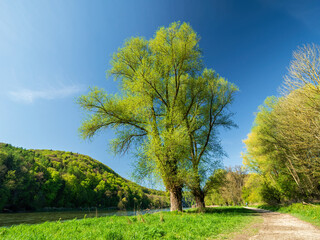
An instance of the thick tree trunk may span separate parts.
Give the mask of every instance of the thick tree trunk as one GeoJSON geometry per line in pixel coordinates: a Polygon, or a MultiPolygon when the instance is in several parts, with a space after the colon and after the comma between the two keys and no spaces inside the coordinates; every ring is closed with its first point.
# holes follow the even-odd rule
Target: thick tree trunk
{"type": "Polygon", "coordinates": [[[205,207],[205,203],[204,199],[205,195],[201,188],[199,188],[192,191],[192,192],[194,196],[196,203],[196,207],[200,209],[198,210],[203,210],[205,207]]]}
{"type": "Polygon", "coordinates": [[[176,186],[178,187],[173,187],[169,190],[170,192],[170,202],[171,204],[170,211],[182,211],[182,187],[180,186],[176,186]]]}
{"type": "Polygon", "coordinates": [[[206,208],[205,207],[204,195],[202,191],[201,192],[201,193],[195,196],[195,199],[197,208],[202,209],[206,208]]]}
{"type": "Polygon", "coordinates": [[[193,166],[194,170],[194,181],[192,186],[191,187],[193,196],[194,196],[196,203],[196,207],[201,211],[205,209],[205,200],[204,202],[205,193],[202,189],[200,183],[200,177],[197,170],[198,168],[198,166],[193,166]]]}

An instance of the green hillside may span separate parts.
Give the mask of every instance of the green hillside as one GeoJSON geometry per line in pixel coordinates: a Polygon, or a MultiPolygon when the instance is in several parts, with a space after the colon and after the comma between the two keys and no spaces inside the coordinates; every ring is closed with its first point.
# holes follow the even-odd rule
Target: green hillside
{"type": "Polygon", "coordinates": [[[0,143],[0,211],[9,210],[15,211],[20,210],[36,210],[50,207],[69,208],[92,207],[116,207],[120,209],[134,208],[139,209],[168,206],[168,200],[164,192],[159,191],[146,188],[123,178],[117,174],[110,168],[96,160],[84,155],[70,152],[47,150],[28,150],[21,148],[16,148],[9,144],[0,143]]]}

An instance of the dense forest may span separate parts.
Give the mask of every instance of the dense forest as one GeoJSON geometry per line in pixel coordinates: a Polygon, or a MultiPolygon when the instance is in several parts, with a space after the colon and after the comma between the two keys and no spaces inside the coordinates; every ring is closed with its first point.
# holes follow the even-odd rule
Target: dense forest
{"type": "Polygon", "coordinates": [[[168,198],[164,192],[146,188],[123,178],[117,174],[110,168],[96,160],[84,155],[70,152],[46,150],[28,150],[21,148],[14,147],[8,144],[0,143],[0,211],[36,210],[46,208],[69,208],[92,207],[98,207],[102,208],[113,207],[120,209],[133,208],[138,209],[168,207],[168,198]]]}

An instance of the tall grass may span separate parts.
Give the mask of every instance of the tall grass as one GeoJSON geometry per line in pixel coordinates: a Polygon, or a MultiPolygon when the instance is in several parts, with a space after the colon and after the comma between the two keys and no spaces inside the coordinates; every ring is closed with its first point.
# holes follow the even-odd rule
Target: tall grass
{"type": "Polygon", "coordinates": [[[199,213],[195,210],[191,210],[183,213],[177,212],[165,212],[127,217],[128,216],[114,216],[77,220],[73,220],[62,222],[48,222],[41,224],[13,226],[9,228],[0,228],[0,239],[4,239],[8,240],[13,239],[68,239],[72,240],[81,239],[106,239],[110,240],[131,239],[217,239],[221,233],[225,236],[233,232],[240,230],[257,218],[253,211],[237,207],[227,207],[223,208],[209,208],[203,213],[199,213]]]}

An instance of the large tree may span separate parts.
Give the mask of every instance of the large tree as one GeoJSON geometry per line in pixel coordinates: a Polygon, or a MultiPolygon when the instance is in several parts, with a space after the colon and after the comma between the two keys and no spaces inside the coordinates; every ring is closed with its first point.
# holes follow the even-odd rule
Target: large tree
{"type": "Polygon", "coordinates": [[[184,119],[185,125],[188,131],[188,137],[189,159],[191,166],[190,178],[187,184],[194,196],[198,208],[205,208],[205,203],[204,199],[210,188],[211,184],[209,176],[217,166],[215,165],[223,154],[223,150],[220,144],[218,133],[220,127],[228,128],[236,126],[231,118],[233,114],[228,110],[228,106],[232,103],[237,87],[218,75],[212,70],[205,69],[202,74],[197,80],[196,85],[191,88],[188,94],[187,106],[190,106],[184,119]]]}
{"type": "Polygon", "coordinates": [[[199,174],[200,161],[194,163],[192,154],[199,148],[197,159],[207,156],[211,146],[214,126],[219,122],[223,124],[223,119],[216,116],[225,108],[216,103],[229,94],[225,91],[221,95],[217,91],[226,89],[233,92],[237,89],[225,80],[219,77],[211,70],[204,69],[201,53],[198,45],[199,37],[188,24],[173,23],[167,28],[161,27],[152,39],[148,40],[138,37],[130,39],[114,54],[109,72],[120,84],[121,93],[113,95],[97,88],[92,89],[88,95],[81,96],[78,101],[82,108],[89,112],[88,117],[83,123],[80,129],[81,134],[85,138],[94,136],[97,131],[110,127],[116,130],[117,138],[112,141],[113,150],[117,153],[125,152],[130,149],[136,149],[138,153],[140,164],[147,163],[151,166],[156,175],[160,176],[166,188],[170,192],[171,210],[182,210],[182,189],[188,177],[193,178],[199,174]]]}

